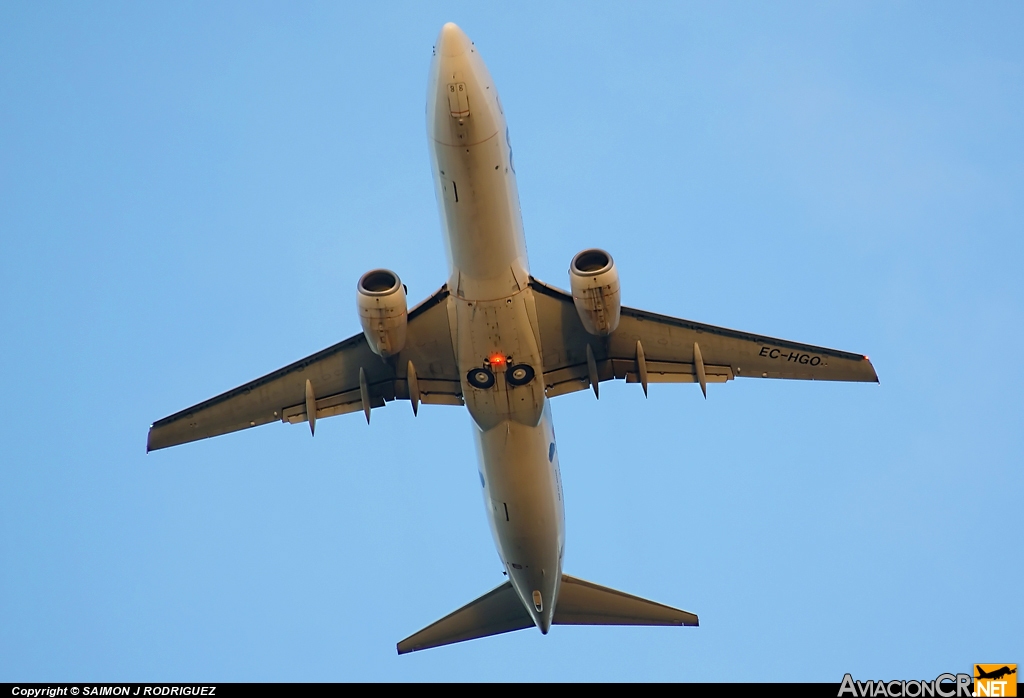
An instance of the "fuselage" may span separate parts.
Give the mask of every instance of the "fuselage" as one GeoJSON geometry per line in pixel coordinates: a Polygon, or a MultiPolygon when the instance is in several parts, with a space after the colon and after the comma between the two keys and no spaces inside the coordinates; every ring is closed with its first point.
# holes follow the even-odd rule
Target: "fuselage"
{"type": "Polygon", "coordinates": [[[449,264],[449,321],[466,404],[474,423],[485,506],[498,552],[515,590],[542,632],[547,632],[556,605],[564,544],[564,512],[553,426],[544,391],[541,350],[509,134],[498,92],[477,49],[458,26],[448,23],[442,29],[435,46],[427,97],[427,126],[433,172],[449,264]]]}

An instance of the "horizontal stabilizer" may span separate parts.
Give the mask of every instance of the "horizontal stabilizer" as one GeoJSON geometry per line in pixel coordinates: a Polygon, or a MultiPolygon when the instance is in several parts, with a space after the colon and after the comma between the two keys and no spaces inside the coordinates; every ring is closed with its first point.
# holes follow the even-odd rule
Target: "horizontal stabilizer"
{"type": "Polygon", "coordinates": [[[569,625],[653,625],[698,626],[697,615],[569,576],[563,575],[552,624],[569,625]]]}
{"type": "MultiPolygon", "coordinates": [[[[698,626],[698,617],[694,614],[572,577],[563,574],[552,623],[560,625],[698,626]]],[[[438,621],[398,643],[397,650],[401,654],[533,627],[534,623],[509,581],[503,584],[438,621]]]]}
{"type": "Polygon", "coordinates": [[[397,648],[400,654],[508,632],[535,626],[533,621],[509,581],[398,643],[397,648]]]}

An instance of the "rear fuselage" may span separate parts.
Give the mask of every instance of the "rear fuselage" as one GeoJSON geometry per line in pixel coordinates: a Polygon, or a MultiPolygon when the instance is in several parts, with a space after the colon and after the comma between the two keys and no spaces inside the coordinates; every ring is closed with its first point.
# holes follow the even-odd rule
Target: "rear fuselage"
{"type": "Polygon", "coordinates": [[[556,604],[564,543],[564,512],[553,428],[543,386],[542,357],[508,129],[495,85],[475,46],[455,24],[444,25],[435,46],[427,98],[427,125],[433,172],[449,263],[449,316],[465,401],[475,425],[485,505],[498,551],[516,592],[542,632],[548,631],[556,604]]]}

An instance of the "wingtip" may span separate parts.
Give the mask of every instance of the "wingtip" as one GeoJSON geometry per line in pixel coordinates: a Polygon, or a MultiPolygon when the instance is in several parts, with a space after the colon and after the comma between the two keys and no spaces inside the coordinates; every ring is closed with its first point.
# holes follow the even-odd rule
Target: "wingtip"
{"type": "Polygon", "coordinates": [[[866,362],[870,368],[875,380],[876,384],[880,384],[880,380],[874,367],[868,355],[862,355],[862,360],[866,362]]]}

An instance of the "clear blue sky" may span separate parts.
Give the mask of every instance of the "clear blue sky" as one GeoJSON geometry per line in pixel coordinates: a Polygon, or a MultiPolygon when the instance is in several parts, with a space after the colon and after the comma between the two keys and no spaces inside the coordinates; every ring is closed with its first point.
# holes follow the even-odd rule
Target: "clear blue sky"
{"type": "Polygon", "coordinates": [[[838,681],[847,670],[859,678],[929,678],[979,662],[1024,662],[1020,510],[1024,437],[1024,8],[1020,3],[523,4],[225,3],[41,3],[4,1],[0,13],[0,680],[719,679],[838,681]],[[695,386],[610,385],[553,401],[567,505],[567,573],[697,612],[700,629],[554,628],[547,638],[532,630],[398,658],[394,643],[503,581],[480,498],[468,413],[427,405],[416,420],[405,402],[377,411],[369,428],[358,414],[323,421],[312,440],[305,426],[273,426],[145,455],[149,423],[358,332],[353,293],[358,275],[378,265],[396,269],[418,301],[444,283],[446,268],[427,155],[423,104],[432,43],[444,21],[456,21],[475,39],[496,81],[509,117],[533,274],[563,288],[571,255],[597,245],[616,256],[629,306],[871,355],[882,386],[741,380],[710,387],[706,403],[695,386]]]}

